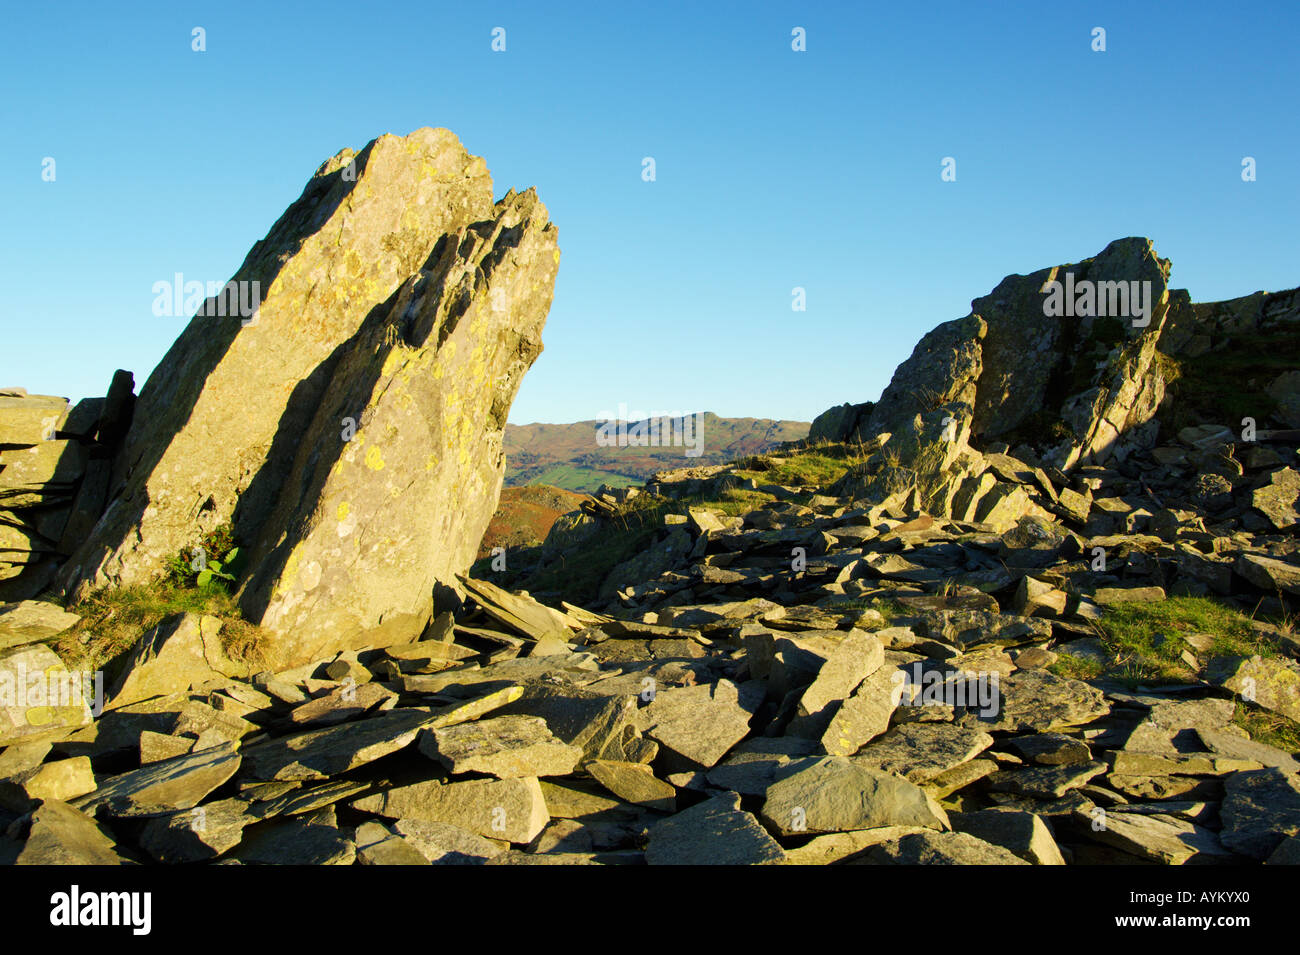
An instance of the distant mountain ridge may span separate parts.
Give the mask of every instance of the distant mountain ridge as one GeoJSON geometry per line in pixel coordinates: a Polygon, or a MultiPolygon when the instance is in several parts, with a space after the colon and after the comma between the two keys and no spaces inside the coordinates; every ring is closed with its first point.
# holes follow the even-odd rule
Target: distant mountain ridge
{"type": "MultiPolygon", "coordinates": [[[[576,491],[593,491],[602,484],[614,486],[639,485],[657,471],[676,467],[718,464],[762,452],[784,442],[806,439],[811,425],[807,422],[753,418],[723,418],[705,411],[700,432],[692,446],[602,446],[599,440],[603,427],[609,435],[608,422],[596,419],[566,424],[546,424],[506,425],[504,440],[507,462],[505,485],[545,484],[576,491]],[[700,449],[698,456],[687,456],[686,450],[700,449]]],[[[627,430],[635,435],[639,422],[630,423],[627,430]]]]}

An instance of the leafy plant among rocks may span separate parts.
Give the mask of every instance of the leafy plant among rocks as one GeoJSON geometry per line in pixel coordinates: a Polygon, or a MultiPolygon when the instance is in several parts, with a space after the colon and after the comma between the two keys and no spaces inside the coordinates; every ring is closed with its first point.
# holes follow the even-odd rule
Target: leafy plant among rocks
{"type": "Polygon", "coordinates": [[[197,543],[180,551],[167,562],[166,571],[168,581],[175,587],[190,587],[205,590],[214,589],[228,591],[244,569],[243,554],[234,539],[231,524],[225,523],[204,534],[197,543]]]}

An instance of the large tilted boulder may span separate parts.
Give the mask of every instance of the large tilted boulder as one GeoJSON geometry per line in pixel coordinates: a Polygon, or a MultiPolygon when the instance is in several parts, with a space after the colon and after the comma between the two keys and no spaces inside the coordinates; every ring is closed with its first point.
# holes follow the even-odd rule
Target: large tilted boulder
{"type": "Polygon", "coordinates": [[[415,639],[429,617],[433,588],[467,569],[497,500],[503,476],[502,429],[522,377],[541,350],[541,335],[560,255],[547,211],[531,190],[494,201],[488,169],[447,130],[421,129],[405,137],[382,136],[357,154],[346,149],[321,166],[300,197],[250,253],[232,281],[261,283],[256,317],[196,315],[143,387],[123,452],[116,458],[110,507],[62,572],[64,592],[147,582],[162,573],[166,561],[228,521],[250,569],[239,585],[242,612],[269,632],[266,661],[282,667],[349,646],[415,639]]]}
{"type": "Polygon", "coordinates": [[[265,238],[255,244],[231,281],[257,283],[260,306],[253,320],[239,315],[207,317],[207,302],[191,320],[142,388],[129,434],[113,468],[111,503],[86,542],[71,556],[59,579],[66,590],[145,583],[160,573],[166,559],[194,543],[204,531],[233,519],[239,539],[253,535],[273,510],[284,478],[326,390],[341,351],[372,313],[422,266],[441,237],[492,215],[492,184],[484,160],[470,155],[449,130],[421,129],[406,137],[381,136],[358,153],[346,149],[322,165],[265,238]]]}
{"type": "Polygon", "coordinates": [[[242,593],[243,612],[277,637],[266,653],[280,663],[304,662],[338,647],[417,639],[430,617],[434,584],[454,584],[454,574],[467,570],[495,508],[504,476],[503,437],[508,411],[525,373],[542,349],[541,331],[550,306],[559,253],[546,208],[531,191],[506,194],[488,218],[449,235],[383,309],[376,310],[344,350],[317,411],[304,433],[278,505],[265,523],[252,553],[253,574],[242,593]],[[344,418],[357,422],[352,440],[342,440],[344,418]]]}

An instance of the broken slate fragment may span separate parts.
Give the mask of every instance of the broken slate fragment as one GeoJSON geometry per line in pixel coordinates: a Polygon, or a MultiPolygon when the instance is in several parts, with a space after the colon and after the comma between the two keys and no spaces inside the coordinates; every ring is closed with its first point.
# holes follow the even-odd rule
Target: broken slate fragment
{"type": "Polygon", "coordinates": [[[138,769],[102,780],[97,791],[73,801],[73,805],[84,812],[119,817],[154,816],[194,807],[211,792],[232,777],[241,764],[241,756],[230,741],[208,749],[148,764],[138,769]]]}
{"type": "Polygon", "coordinates": [[[740,795],[727,793],[710,799],[661,821],[651,828],[645,854],[647,865],[756,865],[785,864],[785,852],[753,815],[740,809],[740,795]]]}
{"type": "Polygon", "coordinates": [[[475,722],[423,730],[419,738],[420,751],[444,764],[453,774],[481,773],[502,778],[562,776],[573,772],[583,755],[582,748],[563,743],[554,737],[542,718],[530,716],[500,716],[475,722]]]}

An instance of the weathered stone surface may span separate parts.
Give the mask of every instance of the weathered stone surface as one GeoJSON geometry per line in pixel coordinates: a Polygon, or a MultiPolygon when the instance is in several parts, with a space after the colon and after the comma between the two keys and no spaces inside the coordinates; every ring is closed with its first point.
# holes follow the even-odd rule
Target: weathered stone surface
{"type": "Polygon", "coordinates": [[[430,781],[397,788],[356,800],[353,804],[356,809],[390,818],[449,823],[484,837],[500,839],[519,844],[531,842],[550,820],[545,801],[536,777],[499,780],[473,780],[449,783],[430,781]]]}
{"type": "MultiPolygon", "coordinates": [[[[301,196],[251,252],[233,280],[259,283],[262,300],[254,322],[196,316],[142,389],[118,470],[133,466],[130,484],[87,544],[73,558],[69,581],[138,583],[149,578],[163,560],[197,538],[187,513],[210,496],[212,526],[231,518],[252,477],[269,463],[282,479],[288,450],[273,439],[283,429],[296,448],[320,402],[326,383],[316,369],[421,265],[440,236],[488,215],[492,206],[490,178],[482,160],[467,154],[453,135],[445,130],[420,130],[408,137],[381,136],[358,154],[345,150],[321,166],[301,196]],[[241,414],[230,414],[229,401],[239,402],[241,414]],[[250,383],[276,383],[272,389],[250,383]]],[[[274,489],[253,487],[258,517],[265,518],[274,489]]]]}
{"type": "Polygon", "coordinates": [[[219,636],[222,624],[218,617],[186,613],[168,619],[143,635],[124,664],[121,676],[110,690],[108,708],[113,709],[157,696],[162,696],[249,675],[247,667],[230,659],[224,649],[219,636]]]}
{"type": "Polygon", "coordinates": [[[275,636],[265,650],[275,666],[308,661],[325,649],[414,639],[428,619],[432,586],[467,568],[496,501],[502,478],[501,429],[521,377],[541,349],[540,336],[558,263],[555,229],[534,193],[509,193],[495,205],[486,166],[445,130],[422,129],[406,137],[382,136],[356,155],[346,150],[326,163],[236,274],[235,283],[260,283],[256,320],[196,316],[142,389],[112,484],[123,486],[89,540],[72,557],[60,583],[66,588],[144,582],[161,570],[162,562],[215,525],[233,520],[236,539],[247,546],[252,574],[241,591],[244,613],[275,636]],[[407,518],[416,499],[441,517],[413,524],[407,518]],[[407,507],[391,506],[399,491],[407,507]],[[350,420],[356,432],[340,440],[350,420]]]}
{"type": "Polygon", "coordinates": [[[290,721],[301,726],[323,727],[345,722],[367,713],[391,710],[396,704],[399,695],[377,683],[366,683],[358,685],[345,685],[322,696],[296,707],[289,715],[290,721]]]}
{"type": "Polygon", "coordinates": [[[113,839],[89,816],[65,803],[53,799],[44,801],[32,814],[26,842],[15,863],[19,865],[114,865],[133,864],[131,860],[119,851],[113,839]]]}
{"type": "Polygon", "coordinates": [[[429,865],[429,860],[413,844],[401,836],[395,835],[386,827],[376,822],[367,822],[356,828],[356,838],[357,861],[363,865],[429,865]]]}
{"type": "Polygon", "coordinates": [[[1266,859],[1284,838],[1300,834],[1300,778],[1273,768],[1235,773],[1227,779],[1221,813],[1223,827],[1220,837],[1224,846],[1233,851],[1257,859],[1266,859]]]}
{"type": "Polygon", "coordinates": [[[1288,773],[1300,773],[1300,763],[1289,754],[1275,747],[1222,730],[1210,727],[1198,726],[1195,731],[1207,749],[1214,753],[1237,760],[1250,760],[1258,763],[1262,766],[1276,768],[1288,773]]]}
{"type": "Polygon", "coordinates": [[[1241,554],[1234,565],[1236,572],[1259,588],[1273,593],[1282,592],[1300,595],[1300,566],[1260,555],[1252,554],[1241,554]]]}
{"type": "Polygon", "coordinates": [[[510,844],[504,841],[488,839],[449,823],[414,819],[398,819],[393,824],[392,829],[404,838],[431,863],[437,865],[476,865],[483,864],[507,851],[510,844]]]}
{"type": "Polygon", "coordinates": [[[34,766],[0,779],[0,805],[15,812],[25,812],[33,800],[55,800],[67,802],[96,790],[96,782],[89,758],[82,756],[48,762],[34,766]]]}
{"type": "Polygon", "coordinates": [[[762,701],[764,693],[762,685],[752,682],[738,685],[728,680],[721,680],[715,684],[659,691],[641,715],[644,735],[696,766],[706,768],[716,765],[727,752],[748,733],[750,720],[762,701]]]}
{"type": "Polygon", "coordinates": [[[849,862],[853,864],[878,865],[1024,865],[1030,864],[1005,847],[990,843],[964,832],[931,832],[927,831],[904,836],[873,846],[849,862]]]}
{"type": "Polygon", "coordinates": [[[798,759],[814,755],[819,749],[815,741],[791,737],[776,738],[758,738],[742,743],[723,761],[707,771],[707,780],[711,785],[752,796],[762,795],[777,778],[782,770],[798,759]]]}
{"type": "Polygon", "coordinates": [[[312,486],[313,496],[282,495],[250,553],[256,571],[242,592],[241,608],[275,636],[265,652],[283,665],[317,658],[324,649],[348,645],[415,639],[428,623],[434,584],[454,585],[454,575],[468,567],[496,504],[505,471],[501,444],[508,409],[527,369],[542,349],[540,332],[550,305],[559,252],[547,210],[532,191],[519,195],[509,191],[482,223],[463,227],[434,249],[425,271],[405,284],[387,309],[369,316],[342,356],[285,481],[285,487],[312,486]],[[341,418],[359,410],[358,430],[350,442],[338,441],[341,418]],[[438,520],[410,522],[409,507],[441,515],[438,520]],[[321,458],[320,448],[338,448],[333,460],[321,458]],[[405,506],[392,506],[399,494],[405,506]]]}
{"type": "Polygon", "coordinates": [[[805,689],[800,699],[798,715],[790,730],[793,735],[817,738],[826,732],[834,712],[842,701],[852,693],[854,689],[881,666],[884,660],[884,649],[879,639],[871,633],[855,630],[849,632],[825,659],[812,683],[805,689]]]}
{"type": "Polygon", "coordinates": [[[65,631],[80,621],[80,617],[65,611],[56,604],[33,600],[27,600],[0,606],[0,650],[50,639],[65,631]]]}
{"type": "Polygon", "coordinates": [[[892,716],[900,700],[903,686],[897,670],[886,667],[880,669],[863,681],[850,697],[837,710],[820,742],[827,755],[850,756],[859,751],[861,747],[887,730],[892,716]]]}
{"type": "Polygon", "coordinates": [[[352,839],[335,827],[296,820],[273,821],[248,832],[232,856],[245,864],[284,865],[351,865],[356,859],[356,845],[352,839]]]}
{"type": "Polygon", "coordinates": [[[208,749],[149,764],[138,769],[102,780],[97,791],[74,801],[73,806],[84,811],[118,817],[150,816],[165,814],[194,807],[212,791],[232,777],[240,765],[241,758],[233,743],[224,743],[208,749]]]}
{"type": "Polygon", "coordinates": [[[950,816],[954,829],[974,836],[982,840],[1008,849],[1027,862],[1038,865],[1064,865],[1065,861],[1049,829],[1039,816],[1026,812],[1002,807],[973,812],[955,813],[950,816]]]}
{"type": "Polygon", "coordinates": [[[982,372],[982,345],[988,330],[986,322],[976,313],[962,319],[944,323],[922,337],[907,360],[899,365],[880,399],[871,410],[867,431],[873,434],[884,431],[892,432],[909,423],[918,414],[931,411],[934,407],[952,405],[966,408],[968,416],[975,404],[977,384],[982,372]]]}
{"type": "Polygon", "coordinates": [[[0,446],[7,445],[16,446],[33,445],[53,439],[55,433],[62,428],[68,412],[68,402],[66,398],[52,396],[0,393],[0,446]]]}
{"type": "Polygon", "coordinates": [[[1017,737],[1011,740],[1009,745],[1024,757],[1034,763],[1051,766],[1071,765],[1091,761],[1091,752],[1085,741],[1058,733],[1047,733],[1017,737]]]}
{"type": "Polygon", "coordinates": [[[876,828],[833,833],[817,836],[798,848],[786,850],[786,865],[831,865],[850,858],[873,846],[888,842],[909,834],[931,831],[923,827],[913,826],[889,826],[876,828]]]}
{"type": "Polygon", "coordinates": [[[1087,818],[1087,829],[1091,839],[1154,862],[1180,865],[1192,860],[1201,861],[1227,860],[1232,855],[1223,846],[1214,832],[1177,817],[1163,814],[1145,814],[1113,812],[1106,814],[1104,827],[1093,826],[1093,818],[1085,813],[1080,820],[1087,818]]]}
{"type": "Polygon", "coordinates": [[[562,742],[581,747],[586,758],[598,758],[623,730],[636,711],[635,695],[608,696],[573,687],[557,687],[540,684],[529,684],[518,699],[502,707],[498,712],[502,715],[529,715],[543,719],[552,733],[562,742]]]}
{"type": "Polygon", "coordinates": [[[260,817],[251,812],[249,803],[241,799],[230,798],[150,819],[141,833],[140,844],[156,861],[167,863],[197,862],[214,858],[239,845],[246,827],[258,821],[260,817]]]}
{"type": "Polygon", "coordinates": [[[994,738],[980,730],[943,723],[911,723],[896,727],[880,738],[864,747],[852,758],[855,763],[897,775],[915,783],[923,783],[954,767],[972,759],[992,744],[994,738]]]}
{"type": "Polygon", "coordinates": [[[413,741],[421,729],[432,724],[437,715],[429,708],[398,708],[359,722],[343,724],[271,740],[248,747],[245,753],[244,777],[255,780],[313,779],[336,775],[401,749],[413,741]]]}
{"type": "Polygon", "coordinates": [[[767,826],[782,835],[834,832],[897,825],[914,825],[944,829],[948,824],[945,812],[918,787],[904,780],[838,756],[805,760],[803,765],[771,785],[767,790],[761,814],[767,826]]]}
{"type": "Polygon", "coordinates": [[[734,793],[727,793],[707,800],[656,824],[650,831],[645,853],[646,863],[652,865],[728,865],[785,864],[785,852],[753,815],[740,809],[740,797],[734,793]]]}
{"type": "Polygon", "coordinates": [[[1053,766],[1044,766],[1027,769],[1004,770],[989,777],[989,786],[995,790],[1051,799],[1059,799],[1071,790],[1076,789],[1106,771],[1106,765],[1098,762],[1053,766]]]}
{"type": "Polygon", "coordinates": [[[1279,658],[1255,657],[1214,658],[1207,669],[1206,679],[1215,684],[1227,688],[1261,706],[1294,720],[1300,721],[1300,666],[1293,662],[1279,658]]]}
{"type": "Polygon", "coordinates": [[[1252,494],[1251,504],[1259,511],[1279,530],[1290,528],[1300,521],[1300,472],[1294,468],[1283,468],[1273,473],[1268,484],[1255,490],[1252,494]]]}
{"type": "Polygon", "coordinates": [[[421,751],[442,763],[454,774],[476,772],[503,778],[557,776],[571,774],[584,754],[581,748],[563,743],[554,737],[542,718],[525,716],[500,716],[475,722],[423,731],[419,743],[421,751]]]}
{"type": "Polygon", "coordinates": [[[586,769],[600,784],[626,802],[663,812],[674,812],[676,807],[676,791],[673,786],[656,778],[650,767],[643,764],[608,760],[595,760],[587,764],[586,769]]]}
{"type": "Polygon", "coordinates": [[[986,730],[1005,730],[1035,733],[1086,724],[1107,714],[1110,709],[1101,691],[1082,682],[1057,676],[1042,670],[1020,670],[1001,683],[1003,706],[996,719],[979,723],[986,730]]]}

